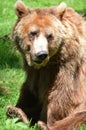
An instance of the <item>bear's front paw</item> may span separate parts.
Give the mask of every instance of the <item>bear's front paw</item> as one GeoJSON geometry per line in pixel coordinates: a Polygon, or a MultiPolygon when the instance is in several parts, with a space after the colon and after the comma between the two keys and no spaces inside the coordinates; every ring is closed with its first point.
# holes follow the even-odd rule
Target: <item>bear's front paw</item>
{"type": "Polygon", "coordinates": [[[48,125],[41,121],[37,121],[39,122],[37,123],[39,128],[42,130],[49,130],[48,126],[46,126],[48,125]]]}
{"type": "Polygon", "coordinates": [[[28,123],[28,119],[26,115],[22,110],[22,109],[12,106],[8,106],[7,108],[6,115],[11,118],[13,118],[17,117],[25,123],[28,123]]]}

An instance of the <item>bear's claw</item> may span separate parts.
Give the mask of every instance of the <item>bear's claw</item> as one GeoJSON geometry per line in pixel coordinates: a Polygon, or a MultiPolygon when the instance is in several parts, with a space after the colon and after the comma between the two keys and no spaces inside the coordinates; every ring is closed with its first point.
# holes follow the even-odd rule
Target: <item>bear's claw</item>
{"type": "Polygon", "coordinates": [[[7,108],[6,115],[9,117],[13,118],[17,117],[23,121],[24,123],[28,123],[28,119],[26,115],[22,110],[22,109],[12,106],[8,106],[7,108]]]}
{"type": "Polygon", "coordinates": [[[39,128],[42,130],[48,130],[50,129],[46,126],[48,125],[41,121],[37,121],[39,122],[37,123],[39,128]]]}

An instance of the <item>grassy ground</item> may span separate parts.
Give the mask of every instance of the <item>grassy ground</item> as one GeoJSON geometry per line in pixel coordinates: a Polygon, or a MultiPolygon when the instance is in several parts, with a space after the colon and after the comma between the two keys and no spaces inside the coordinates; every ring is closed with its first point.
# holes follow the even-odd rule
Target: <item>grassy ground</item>
{"type": "MultiPolygon", "coordinates": [[[[6,107],[11,104],[14,105],[18,99],[19,91],[21,85],[24,80],[25,76],[25,74],[22,70],[22,61],[18,52],[13,46],[8,36],[9,35],[10,37],[11,30],[14,23],[16,19],[16,16],[14,12],[14,4],[16,0],[5,0],[3,1],[4,2],[0,1],[0,130],[16,130],[16,129],[20,130],[24,130],[33,129],[37,130],[39,128],[35,125],[34,127],[29,127],[29,123],[28,125],[26,125],[22,123],[15,123],[17,119],[12,119],[14,120],[8,119],[7,119],[5,114],[6,112],[6,107]]],[[[24,1],[28,6],[32,8],[35,7],[42,7],[59,4],[62,0],[25,0],[24,1]]],[[[82,13],[86,14],[85,9],[86,11],[86,1],[84,0],[64,0],[68,5],[72,7],[79,12],[82,13]]],[[[80,129],[81,130],[86,130],[86,128],[85,126],[80,129]]]]}

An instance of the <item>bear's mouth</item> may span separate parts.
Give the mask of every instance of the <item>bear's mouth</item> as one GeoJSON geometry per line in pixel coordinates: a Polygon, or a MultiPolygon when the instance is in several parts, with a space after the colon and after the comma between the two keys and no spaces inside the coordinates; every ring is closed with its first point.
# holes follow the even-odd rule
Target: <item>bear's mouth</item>
{"type": "Polygon", "coordinates": [[[33,60],[33,62],[37,64],[40,64],[44,61],[42,60],[33,60]]]}
{"type": "Polygon", "coordinates": [[[33,59],[32,57],[32,64],[34,67],[34,68],[38,69],[42,67],[45,67],[49,61],[49,60],[50,59],[48,55],[45,59],[46,60],[40,60],[36,58],[33,59]]]}

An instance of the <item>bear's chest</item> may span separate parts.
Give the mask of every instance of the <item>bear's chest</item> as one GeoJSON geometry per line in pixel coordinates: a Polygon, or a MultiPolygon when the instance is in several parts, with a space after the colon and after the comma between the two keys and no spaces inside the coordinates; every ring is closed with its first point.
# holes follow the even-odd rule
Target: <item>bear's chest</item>
{"type": "Polygon", "coordinates": [[[40,74],[40,78],[38,84],[38,89],[39,101],[43,103],[44,104],[42,105],[47,104],[48,107],[49,105],[49,111],[51,108],[51,110],[55,117],[56,112],[61,118],[62,118],[68,115],[73,112],[80,103],[82,100],[81,96],[78,100],[78,95],[80,92],[79,93],[80,86],[78,86],[78,83],[77,85],[73,77],[74,76],[72,76],[68,73],[65,72],[65,70],[59,72],[54,70],[53,72],[51,71],[50,71],[43,75],[43,72],[41,76],[40,74]]]}

